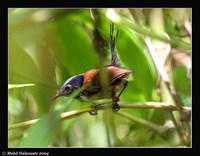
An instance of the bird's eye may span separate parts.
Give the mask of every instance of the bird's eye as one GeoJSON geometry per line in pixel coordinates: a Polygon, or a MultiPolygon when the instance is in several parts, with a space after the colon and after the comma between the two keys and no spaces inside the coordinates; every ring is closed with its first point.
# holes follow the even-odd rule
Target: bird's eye
{"type": "Polygon", "coordinates": [[[70,94],[73,92],[73,86],[71,85],[66,85],[63,90],[65,96],[69,95],[70,94]]]}
{"type": "Polygon", "coordinates": [[[66,85],[65,88],[65,90],[70,90],[72,87],[72,85],[66,85]]]}

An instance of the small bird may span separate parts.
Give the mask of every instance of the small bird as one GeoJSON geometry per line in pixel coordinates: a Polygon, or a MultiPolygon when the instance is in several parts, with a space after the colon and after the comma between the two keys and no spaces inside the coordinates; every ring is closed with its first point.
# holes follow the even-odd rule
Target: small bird
{"type": "MultiPolygon", "coordinates": [[[[75,98],[83,101],[86,100],[96,100],[108,98],[111,98],[113,102],[113,111],[117,111],[120,109],[118,104],[119,98],[122,93],[126,87],[128,83],[127,79],[129,74],[133,72],[133,70],[128,69],[121,67],[120,66],[119,60],[118,60],[115,48],[117,36],[119,31],[118,30],[115,37],[113,36],[114,28],[114,24],[111,23],[110,28],[110,42],[111,54],[112,58],[111,59],[111,63],[108,65],[106,65],[92,69],[84,73],[76,75],[66,80],[59,91],[52,99],[53,100],[61,96],[68,96],[78,89],[82,89],[78,96],[75,98]],[[84,88],[87,84],[88,86],[84,88]],[[117,95],[118,91],[120,93],[117,95]],[[105,81],[107,82],[103,82],[103,80],[105,81]]],[[[94,111],[90,112],[91,115],[96,115],[97,113],[95,109],[96,105],[91,105],[92,108],[94,108],[94,111]]]]}

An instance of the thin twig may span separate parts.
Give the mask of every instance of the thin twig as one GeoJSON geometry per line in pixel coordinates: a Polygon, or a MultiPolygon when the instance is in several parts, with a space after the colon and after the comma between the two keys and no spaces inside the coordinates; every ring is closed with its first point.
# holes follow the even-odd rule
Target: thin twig
{"type": "Polygon", "coordinates": [[[173,112],[169,112],[171,120],[172,120],[175,126],[180,139],[182,144],[185,144],[186,142],[186,138],[185,140],[182,132],[182,129],[178,123],[177,122],[173,114],[171,113],[173,112]]]}
{"type": "Polygon", "coordinates": [[[9,126],[8,129],[9,130],[20,128],[29,126],[39,121],[39,119],[35,119],[31,120],[19,123],[9,126]]]}
{"type": "MultiPolygon", "coordinates": [[[[120,108],[135,108],[150,109],[162,109],[172,111],[179,111],[179,109],[175,106],[167,102],[143,102],[145,103],[139,102],[135,102],[131,104],[129,103],[130,104],[126,103],[128,104],[125,103],[119,104],[120,108]]],[[[190,113],[191,111],[191,107],[183,107],[184,111],[190,113]]]]}
{"type": "Polygon", "coordinates": [[[146,29],[136,24],[131,21],[121,17],[119,15],[115,14],[116,18],[114,19],[108,16],[109,19],[114,23],[121,24],[122,22],[124,26],[125,25],[135,31],[146,36],[148,36],[152,38],[157,39],[164,42],[169,43],[172,47],[176,48],[177,47],[183,47],[183,49],[190,49],[190,45],[187,43],[181,40],[178,40],[174,38],[171,38],[170,40],[164,36],[162,36],[146,29]]]}
{"type": "Polygon", "coordinates": [[[169,81],[168,75],[167,75],[166,71],[165,71],[163,66],[154,49],[151,43],[150,38],[146,37],[145,36],[145,41],[149,50],[150,53],[157,69],[159,73],[167,88],[169,92],[174,100],[177,107],[181,113],[182,114],[184,113],[182,109],[182,105],[178,97],[177,96],[175,91],[169,81]]]}
{"type": "MultiPolygon", "coordinates": [[[[161,78],[165,84],[167,88],[168,91],[173,99],[178,110],[180,114],[180,120],[183,121],[189,121],[190,119],[190,113],[186,112],[183,108],[180,100],[177,96],[175,91],[172,85],[170,84],[168,76],[165,70],[154,49],[152,45],[149,37],[145,37],[145,41],[146,43],[155,65],[157,69],[159,74],[160,74],[161,78]]],[[[180,129],[181,126],[183,129],[183,126],[181,122],[179,123],[174,119],[172,119],[176,128],[177,132],[182,143],[183,144],[185,143],[185,139],[184,138],[183,133],[180,129]]],[[[172,113],[171,116],[173,116],[174,115],[172,113]]],[[[175,117],[171,117],[173,118],[175,117]]]]}
{"type": "Polygon", "coordinates": [[[161,126],[156,124],[144,119],[137,117],[132,114],[126,113],[128,112],[121,111],[119,112],[115,113],[121,116],[125,117],[137,123],[149,128],[153,130],[163,137],[164,137],[167,131],[170,127],[165,126],[167,125],[161,126]]]}
{"type": "MultiPolygon", "coordinates": [[[[121,103],[119,104],[120,108],[124,108],[145,109],[163,109],[171,111],[178,111],[177,107],[172,105],[168,103],[156,102],[151,102],[143,103],[137,102],[135,103],[121,103]]],[[[93,108],[86,108],[84,109],[80,109],[67,112],[61,113],[61,117],[60,115],[61,120],[62,120],[77,116],[78,115],[89,112],[93,110],[93,108]]],[[[8,127],[8,130],[10,130],[24,127],[29,126],[40,120],[38,119],[35,119],[31,120],[15,124],[8,127]]],[[[112,107],[109,102],[107,103],[102,103],[106,105],[102,105],[96,108],[98,110],[100,110],[110,108],[112,107]]],[[[191,108],[189,107],[183,107],[184,110],[188,112],[191,112],[191,108]]]]}

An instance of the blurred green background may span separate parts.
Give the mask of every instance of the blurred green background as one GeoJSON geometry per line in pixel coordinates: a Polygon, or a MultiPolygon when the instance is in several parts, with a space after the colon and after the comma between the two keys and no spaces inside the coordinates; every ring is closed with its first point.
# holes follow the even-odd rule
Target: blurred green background
{"type": "MultiPolygon", "coordinates": [[[[145,35],[150,36],[153,44],[158,53],[162,59],[165,55],[166,45],[171,48],[165,63],[166,70],[170,78],[170,82],[173,86],[183,106],[191,107],[191,35],[186,28],[187,24],[191,24],[192,12],[191,8],[150,9],[129,9],[125,8],[87,9],[53,9],[9,8],[8,13],[8,79],[9,83],[8,90],[8,126],[15,124],[37,118],[41,120],[29,127],[26,126],[15,129],[8,130],[8,146],[11,147],[167,147],[190,146],[191,132],[190,123],[185,123],[184,128],[187,133],[186,145],[181,144],[180,138],[174,126],[168,130],[164,137],[157,132],[137,121],[143,119],[158,126],[162,126],[171,123],[170,112],[160,109],[136,109],[128,108],[120,109],[120,111],[127,113],[133,117],[137,117],[135,122],[126,116],[119,115],[114,113],[110,110],[103,110],[99,111],[97,116],[91,116],[87,113],[67,119],[63,121],[58,120],[61,112],[90,107],[91,103],[75,100],[71,101],[66,97],[61,98],[52,106],[51,98],[55,95],[64,81],[70,77],[84,72],[100,65],[102,56],[107,64],[110,58],[109,44],[110,22],[115,23],[115,28],[120,30],[117,42],[117,52],[122,66],[134,70],[129,79],[129,85],[123,93],[120,101],[129,103],[138,102],[173,102],[170,96],[161,82],[150,54],[144,40],[145,35]],[[104,39],[100,44],[94,30],[98,30],[104,39]],[[162,42],[166,34],[170,39],[170,43],[162,42]]],[[[179,115],[174,111],[175,120],[179,121],[179,115]]]]}

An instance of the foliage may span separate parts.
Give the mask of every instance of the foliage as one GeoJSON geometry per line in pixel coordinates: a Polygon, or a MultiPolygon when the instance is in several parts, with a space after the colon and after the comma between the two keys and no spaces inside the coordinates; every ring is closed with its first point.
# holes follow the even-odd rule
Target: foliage
{"type": "Polygon", "coordinates": [[[161,109],[144,109],[121,108],[118,113],[114,113],[109,109],[98,110],[98,116],[91,116],[86,113],[61,121],[59,120],[61,112],[87,108],[92,103],[88,102],[81,102],[70,97],[63,97],[53,104],[51,99],[56,93],[64,81],[68,78],[96,67],[102,63],[101,54],[104,58],[106,64],[110,59],[110,53],[108,44],[103,45],[99,47],[94,32],[97,29],[104,38],[107,44],[109,43],[110,23],[115,23],[115,28],[120,30],[117,42],[117,51],[122,66],[136,71],[130,76],[128,86],[121,96],[121,102],[131,103],[136,102],[168,102],[176,105],[157,69],[145,41],[146,36],[150,37],[154,48],[162,63],[165,59],[165,69],[169,77],[169,82],[175,90],[182,106],[186,106],[191,107],[191,77],[189,73],[191,70],[191,37],[185,27],[186,22],[191,23],[191,9],[186,8],[172,9],[108,9],[33,9],[18,8],[14,9],[8,9],[8,26],[9,30],[8,37],[8,72],[9,76],[8,99],[8,124],[9,126],[36,118],[41,119],[36,123],[31,125],[27,128],[21,127],[17,129],[10,129],[8,135],[8,147],[102,147],[167,147],[190,146],[190,140],[191,122],[184,122],[184,128],[187,133],[185,143],[181,141],[181,137],[177,132],[177,128],[173,119],[179,123],[180,117],[177,111],[173,112],[161,109]],[[170,127],[163,136],[156,130],[164,126],[170,127]],[[154,130],[149,126],[145,125],[146,121],[155,127],[154,130]],[[170,51],[167,55],[165,51],[170,51]]]}

